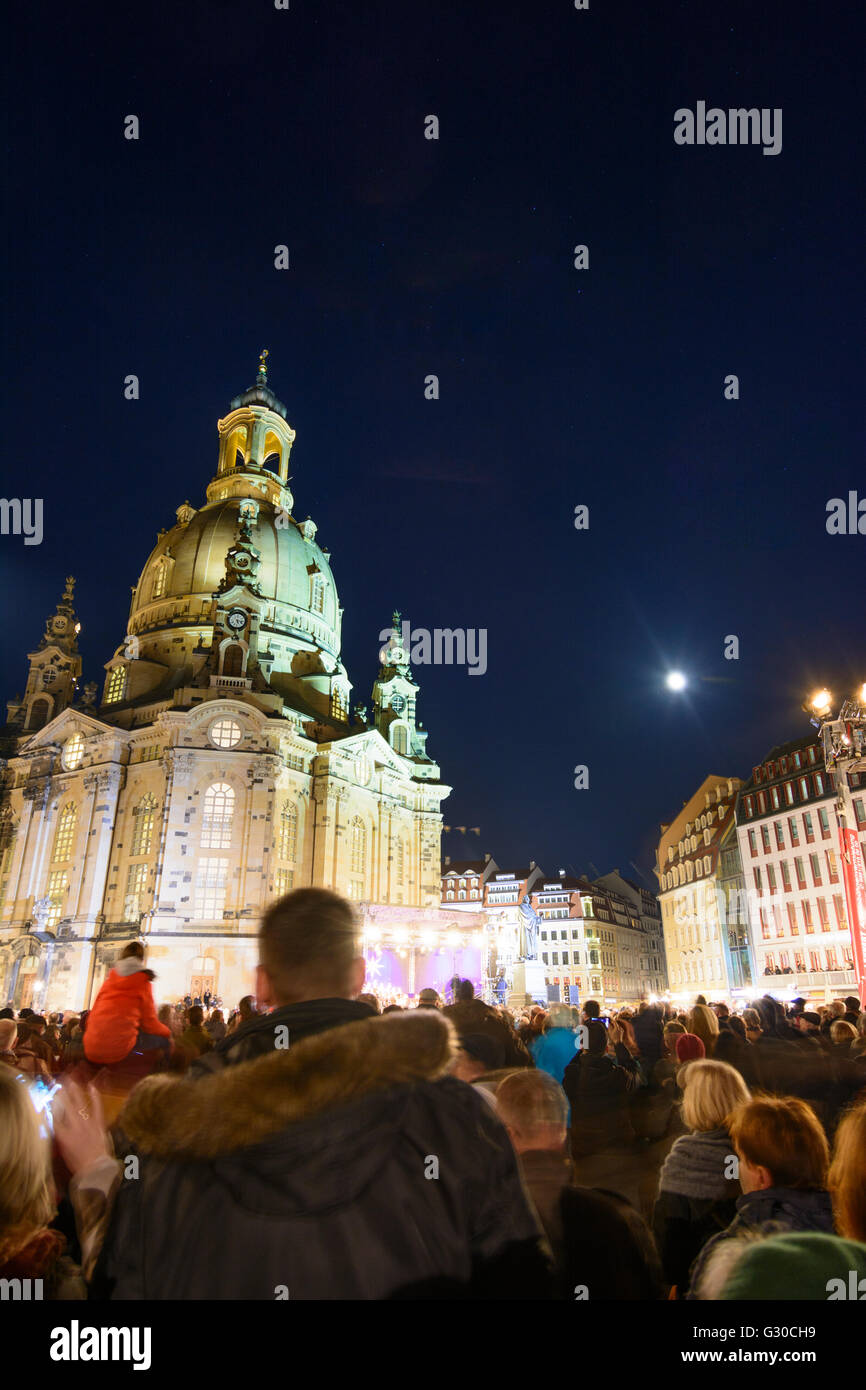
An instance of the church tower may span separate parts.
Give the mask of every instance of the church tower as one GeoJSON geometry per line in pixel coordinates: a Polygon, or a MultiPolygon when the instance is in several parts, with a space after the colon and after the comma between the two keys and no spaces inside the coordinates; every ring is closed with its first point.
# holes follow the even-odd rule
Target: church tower
{"type": "Polygon", "coordinates": [[[390,635],[380,651],[380,668],[372,692],[375,726],[396,752],[404,756],[426,759],[426,742],[428,735],[416,717],[416,704],[419,687],[411,671],[409,649],[409,624],[401,621],[401,613],[394,611],[390,635]]]}
{"type": "Polygon", "coordinates": [[[65,590],[54,615],[46,621],[45,630],[38,648],[28,654],[29,670],[26,688],[23,696],[7,703],[9,723],[24,731],[35,731],[41,728],[73,702],[82,666],[77,640],[80,629],[73,606],[75,579],[68,576],[65,590]]]}

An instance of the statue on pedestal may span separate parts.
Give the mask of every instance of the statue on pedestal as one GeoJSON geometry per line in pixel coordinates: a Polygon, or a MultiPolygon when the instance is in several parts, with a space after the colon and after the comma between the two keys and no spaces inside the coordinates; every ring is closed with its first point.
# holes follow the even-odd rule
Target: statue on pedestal
{"type": "Polygon", "coordinates": [[[520,904],[519,909],[521,916],[522,926],[523,948],[520,956],[521,960],[537,960],[538,934],[540,919],[531,904],[530,897],[526,894],[520,904]]]}

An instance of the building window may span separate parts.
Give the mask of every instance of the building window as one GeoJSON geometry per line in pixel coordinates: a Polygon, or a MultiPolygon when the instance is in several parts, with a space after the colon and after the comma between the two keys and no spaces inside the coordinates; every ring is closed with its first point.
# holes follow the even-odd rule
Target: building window
{"type": "Polygon", "coordinates": [[[296,859],[297,835],[297,807],[292,801],[286,801],[283,806],[279,822],[277,848],[279,859],[293,864],[296,859]]]}
{"type": "Polygon", "coordinates": [[[396,723],[391,725],[391,742],[392,746],[397,753],[403,756],[408,756],[408,730],[405,725],[396,723]]]}
{"type": "Polygon", "coordinates": [[[292,891],[294,884],[294,870],[282,867],[277,869],[275,876],[275,890],[277,897],[282,898],[292,891]]]}
{"type": "Polygon", "coordinates": [[[143,863],[129,865],[123,913],[123,920],[127,922],[137,922],[143,911],[143,900],[146,889],[148,866],[143,863]]]}
{"type": "Polygon", "coordinates": [[[843,929],[847,929],[847,923],[843,896],[838,894],[833,896],[834,910],[838,926],[843,929]]]}
{"type": "Polygon", "coordinates": [[[324,615],[325,589],[324,578],[319,574],[312,576],[311,587],[311,611],[316,614],[324,615]]]}
{"type": "Polygon", "coordinates": [[[211,849],[230,848],[232,841],[232,825],[234,813],[235,793],[229,783],[213,783],[206,791],[204,801],[201,847],[211,849]]]}
{"type": "Polygon", "coordinates": [[[777,821],[774,824],[777,848],[780,849],[785,849],[785,844],[783,827],[781,822],[777,821]]]}
{"type": "Polygon", "coordinates": [[[83,760],[84,750],[84,736],[80,733],[75,733],[65,743],[62,756],[63,765],[66,770],[75,770],[80,767],[83,760]]]}
{"type": "Polygon", "coordinates": [[[65,869],[49,873],[47,888],[47,895],[50,901],[50,908],[45,920],[47,928],[52,929],[56,926],[62,915],[64,901],[68,885],[65,869]]]}
{"type": "Polygon", "coordinates": [[[795,858],[794,863],[796,871],[798,886],[799,889],[805,889],[806,885],[806,877],[803,862],[801,858],[795,858]]]}
{"type": "Polygon", "coordinates": [[[755,829],[750,828],[748,834],[751,856],[756,856],[758,851],[757,848],[757,841],[755,829]]]}
{"type": "Polygon", "coordinates": [[[154,795],[147,794],[133,810],[133,833],[131,851],[132,857],[149,855],[151,852],[155,818],[156,802],[154,795]]]}
{"type": "Polygon", "coordinates": [[[208,736],[214,746],[221,749],[230,749],[235,747],[240,743],[243,736],[243,731],[240,724],[234,719],[225,717],[217,720],[209,727],[208,736]]]}
{"type": "Polygon", "coordinates": [[[830,926],[829,915],[826,900],[822,897],[818,897],[817,903],[822,931],[830,931],[830,926]]]}
{"type": "Polygon", "coordinates": [[[814,853],[809,856],[810,865],[812,874],[813,882],[815,886],[820,886],[822,882],[820,863],[819,856],[814,853]]]}
{"type": "Polygon", "coordinates": [[[367,833],[366,828],[360,817],[356,816],[351,822],[350,831],[350,871],[354,874],[366,874],[366,855],[367,833]]]}
{"type": "Polygon", "coordinates": [[[814,828],[811,813],[803,813],[803,820],[807,843],[812,843],[815,837],[814,832],[814,828]]]}
{"type": "Polygon", "coordinates": [[[77,814],[77,807],[73,804],[68,804],[60,815],[53,849],[52,862],[67,862],[71,857],[77,814]]]}
{"type": "Polygon", "coordinates": [[[762,846],[765,853],[770,852],[771,846],[769,828],[766,824],[761,826],[762,846]]]}
{"type": "Polygon", "coordinates": [[[227,858],[206,857],[199,860],[197,869],[195,915],[196,919],[221,919],[225,908],[229,862],[227,858]]]}
{"type": "Polygon", "coordinates": [[[155,567],[151,589],[151,599],[154,600],[163,597],[166,592],[167,573],[164,561],[159,561],[155,567]]]}
{"type": "Polygon", "coordinates": [[[787,860],[782,860],[780,866],[784,891],[790,891],[791,886],[789,866],[787,860]]]}
{"type": "Polygon", "coordinates": [[[814,934],[814,924],[811,903],[807,900],[802,901],[802,909],[806,934],[814,934]]]}
{"type": "Polygon", "coordinates": [[[222,669],[221,673],[223,677],[236,679],[243,677],[244,657],[244,648],[237,642],[227,644],[223,649],[222,656],[222,669]]]}
{"type": "Polygon", "coordinates": [[[114,703],[123,700],[126,692],[126,668],[122,666],[117,666],[110,672],[106,682],[105,693],[105,703],[114,703]]]}
{"type": "Polygon", "coordinates": [[[793,903],[787,903],[787,910],[789,929],[789,933],[793,936],[799,935],[799,929],[796,918],[796,905],[793,903]]]}

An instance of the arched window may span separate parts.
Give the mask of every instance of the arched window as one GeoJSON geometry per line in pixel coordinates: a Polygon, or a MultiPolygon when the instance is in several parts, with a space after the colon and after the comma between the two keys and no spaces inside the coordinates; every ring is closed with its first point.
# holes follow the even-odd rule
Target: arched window
{"type": "Polygon", "coordinates": [[[312,575],[311,586],[311,612],[318,614],[324,614],[325,592],[325,584],[323,576],[319,574],[312,575]]]}
{"type": "Polygon", "coordinates": [[[223,655],[222,674],[226,677],[241,677],[243,672],[244,649],[239,643],[231,643],[224,648],[223,655]]]}
{"type": "Polygon", "coordinates": [[[133,810],[134,824],[131,852],[132,857],[147,855],[151,853],[155,818],[156,800],[152,794],[147,794],[133,810]]]}
{"type": "Polygon", "coordinates": [[[350,828],[350,864],[351,872],[355,874],[364,874],[366,869],[366,850],[367,834],[365,825],[360,817],[356,816],[352,820],[350,828]]]}
{"type": "Polygon", "coordinates": [[[331,714],[334,718],[342,721],[346,718],[347,710],[347,704],[345,695],[342,689],[338,687],[334,687],[331,696],[331,714]]]}
{"type": "Polygon", "coordinates": [[[121,701],[124,697],[126,692],[126,668],[122,666],[116,666],[109,674],[106,682],[105,693],[105,703],[112,703],[121,701]]]}
{"type": "Polygon", "coordinates": [[[298,813],[295,803],[287,800],[283,806],[279,821],[277,847],[279,860],[295,863],[296,858],[298,813]]]}
{"type": "Polygon", "coordinates": [[[201,844],[202,848],[217,849],[230,848],[232,841],[232,824],[234,812],[235,794],[232,787],[225,783],[214,783],[205,792],[201,844]]]}
{"type": "Polygon", "coordinates": [[[48,721],[50,714],[50,704],[47,699],[41,698],[33,701],[30,707],[28,723],[28,729],[33,730],[38,729],[44,726],[48,721]]]}
{"type": "Polygon", "coordinates": [[[392,746],[397,753],[403,756],[408,756],[408,730],[405,725],[396,723],[391,725],[391,740],[392,746]]]}
{"type": "Polygon", "coordinates": [[[65,862],[71,858],[77,812],[76,806],[71,803],[65,807],[60,816],[56,833],[52,858],[52,862],[65,862]]]}

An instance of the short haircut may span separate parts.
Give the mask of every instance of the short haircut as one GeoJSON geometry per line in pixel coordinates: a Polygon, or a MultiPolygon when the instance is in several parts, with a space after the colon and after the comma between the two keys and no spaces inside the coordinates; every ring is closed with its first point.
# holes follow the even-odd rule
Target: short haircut
{"type": "Polygon", "coordinates": [[[853,1241],[866,1242],[866,1096],[852,1106],[843,1116],[836,1131],[833,1156],[827,1183],[831,1196],[837,1229],[842,1236],[853,1241]]]}
{"type": "Polygon", "coordinates": [[[527,1136],[551,1128],[565,1130],[568,1118],[568,1102],[561,1086],[548,1073],[535,1069],[523,1068],[506,1076],[500,1083],[495,1093],[497,1111],[504,1124],[527,1136]]]}
{"type": "Polygon", "coordinates": [[[463,979],[458,984],[455,989],[455,1000],[458,1002],[466,1002],[471,1001],[474,997],[474,987],[471,981],[463,979]]]}
{"type": "Polygon", "coordinates": [[[753,1166],[766,1168],[773,1177],[773,1186],[802,1189],[822,1189],[826,1186],[829,1163],[829,1149],[824,1131],[811,1107],[799,1098],[766,1096],[752,1100],[738,1109],[732,1117],[729,1128],[732,1142],[739,1157],[753,1166]]]}
{"type": "Polygon", "coordinates": [[[688,1064],[683,1082],[682,1117],[689,1129],[704,1132],[724,1127],[731,1113],[752,1098],[740,1073],[727,1063],[706,1059],[696,1059],[688,1064]]]}
{"type": "Polygon", "coordinates": [[[587,1050],[591,1056],[602,1056],[606,1053],[608,1036],[606,1027],[596,1019],[586,1024],[587,1034],[587,1050]]]}
{"type": "Polygon", "coordinates": [[[843,1019],[837,1019],[832,1022],[830,1029],[830,1035],[833,1043],[839,1043],[856,1040],[857,1035],[857,1029],[850,1023],[843,1019]]]}
{"type": "Polygon", "coordinates": [[[188,1022],[190,1026],[197,1027],[201,1026],[204,1016],[204,1012],[202,1007],[198,1005],[193,1005],[188,1009],[187,1016],[188,1022]]]}
{"type": "Polygon", "coordinates": [[[598,1019],[600,1015],[600,1006],[597,1001],[590,999],[585,1002],[583,1006],[583,1012],[586,1018],[598,1019]]]}
{"type": "Polygon", "coordinates": [[[337,893],[321,888],[300,888],[272,904],[263,918],[259,933],[260,961],[273,986],[277,999],[288,1001],[311,992],[322,997],[341,997],[349,990],[351,965],[359,956],[357,920],[351,904],[337,893]]]}

